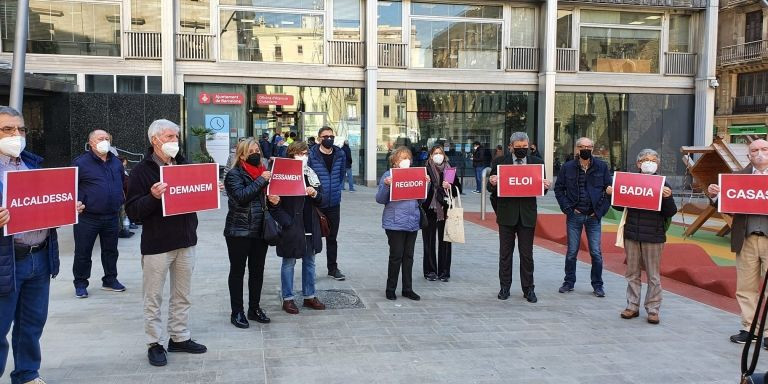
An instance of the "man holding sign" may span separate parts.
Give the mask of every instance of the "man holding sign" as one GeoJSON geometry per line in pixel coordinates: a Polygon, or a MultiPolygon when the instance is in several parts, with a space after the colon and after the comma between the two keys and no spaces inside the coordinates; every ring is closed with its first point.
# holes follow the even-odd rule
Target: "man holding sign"
{"type": "Polygon", "coordinates": [[[536,196],[547,192],[550,186],[550,181],[543,178],[543,160],[529,153],[529,138],[525,132],[514,132],[510,138],[510,154],[496,159],[491,166],[491,172],[487,187],[491,194],[491,199],[496,212],[499,231],[500,250],[499,267],[500,290],[497,297],[501,300],[505,300],[509,297],[512,279],[512,262],[516,236],[518,240],[518,249],[520,257],[520,278],[523,295],[530,304],[538,301],[534,291],[534,278],[533,244],[537,215],[537,205],[536,196]],[[540,165],[539,175],[536,182],[528,182],[526,177],[518,177],[515,171],[527,165],[540,165]],[[508,190],[521,189],[532,186],[529,184],[538,184],[537,189],[543,193],[535,192],[527,196],[505,197],[501,190],[508,190]],[[505,167],[505,174],[499,175],[500,166],[505,167]]]}
{"type": "MultiPolygon", "coordinates": [[[[768,215],[738,213],[733,215],[733,219],[731,227],[731,251],[736,253],[737,286],[736,291],[736,296],[741,312],[741,322],[742,328],[739,333],[729,337],[733,343],[743,343],[747,341],[752,320],[757,308],[757,304],[761,289],[761,275],[765,273],[768,263],[768,215]]],[[[761,175],[768,178],[768,140],[755,140],[749,146],[749,156],[750,164],[739,173],[749,175],[761,175]]],[[[707,193],[715,205],[718,199],[728,198],[735,194],[726,192],[724,196],[720,196],[721,186],[716,184],[710,184],[707,193]]],[[[755,209],[765,206],[765,202],[755,199],[753,205],[755,209]]],[[[763,347],[768,349],[768,338],[763,338],[763,347]]],[[[768,337],[768,329],[763,336],[768,337]]]]}
{"type": "MultiPolygon", "coordinates": [[[[39,379],[39,370],[41,363],[40,338],[47,319],[49,298],[50,279],[59,273],[59,255],[56,228],[30,231],[0,238],[0,378],[3,374],[9,350],[9,345],[6,338],[13,322],[14,366],[10,375],[12,383],[27,383],[39,379]]],[[[26,130],[22,115],[12,107],[0,106],[0,173],[38,168],[43,159],[36,155],[24,150],[26,130]]],[[[12,218],[6,207],[0,207],[0,227],[6,226],[12,218]]],[[[77,211],[81,213],[85,206],[77,201],[77,211]]]]}
{"type": "Polygon", "coordinates": [[[170,271],[171,280],[168,328],[170,336],[168,352],[205,353],[206,347],[192,340],[188,325],[191,297],[191,279],[195,263],[196,230],[198,225],[197,213],[186,213],[164,217],[161,200],[169,185],[160,181],[160,167],[187,163],[179,153],[179,126],[169,120],[156,120],[148,128],[148,138],[151,145],[143,160],[135,166],[129,177],[126,210],[131,220],[143,222],[141,243],[143,282],[144,324],[147,337],[149,363],[154,366],[163,366],[167,364],[166,349],[160,344],[163,331],[161,313],[163,287],[170,271]]]}

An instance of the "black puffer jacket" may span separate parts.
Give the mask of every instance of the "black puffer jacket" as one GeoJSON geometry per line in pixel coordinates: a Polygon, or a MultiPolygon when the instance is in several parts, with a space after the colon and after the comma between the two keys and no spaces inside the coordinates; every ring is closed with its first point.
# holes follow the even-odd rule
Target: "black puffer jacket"
{"type": "MultiPolygon", "coordinates": [[[[624,238],[640,242],[655,243],[666,243],[666,234],[665,223],[666,219],[675,216],[677,209],[673,196],[662,198],[661,211],[656,211],[628,208],[627,216],[624,228],[624,238]]],[[[613,206],[616,210],[623,211],[623,207],[613,206]]]]}
{"type": "Polygon", "coordinates": [[[238,237],[261,238],[264,215],[263,210],[266,188],[268,181],[260,176],[254,180],[242,167],[238,164],[227,173],[224,182],[227,193],[229,210],[226,217],[224,232],[224,237],[238,237]]]}
{"type": "MultiPolygon", "coordinates": [[[[316,208],[320,206],[323,197],[321,186],[316,186],[317,193],[314,198],[307,196],[283,196],[277,206],[271,207],[270,211],[277,222],[282,225],[282,235],[279,243],[276,247],[277,256],[285,258],[301,258],[305,256],[307,247],[306,238],[307,233],[312,233],[312,245],[316,254],[322,252],[322,238],[319,218],[316,208]],[[308,219],[305,215],[311,215],[308,219]]],[[[305,175],[305,185],[309,184],[305,175]]]]}

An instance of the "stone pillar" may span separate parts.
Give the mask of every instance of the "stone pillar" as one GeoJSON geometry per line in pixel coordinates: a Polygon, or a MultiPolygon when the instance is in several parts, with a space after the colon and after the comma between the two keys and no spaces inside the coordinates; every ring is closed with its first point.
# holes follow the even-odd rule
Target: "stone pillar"
{"type": "Polygon", "coordinates": [[[709,145],[713,141],[714,111],[715,96],[716,72],[717,42],[719,0],[709,0],[704,16],[699,28],[698,65],[695,83],[694,139],[694,145],[699,146],[709,145]]]}
{"type": "Polygon", "coordinates": [[[547,179],[552,179],[553,175],[554,151],[554,109],[555,105],[556,55],[557,11],[557,0],[547,0],[546,4],[542,6],[543,24],[544,28],[540,46],[540,62],[538,104],[538,124],[537,129],[538,145],[543,149],[542,153],[544,158],[547,179]]]}
{"type": "Polygon", "coordinates": [[[365,110],[364,114],[365,146],[365,183],[369,186],[375,186],[377,182],[376,172],[377,144],[378,131],[377,122],[377,113],[378,109],[377,94],[378,49],[377,40],[377,0],[366,0],[365,13],[365,48],[366,52],[365,57],[365,110]]]}
{"type": "Polygon", "coordinates": [[[162,46],[161,50],[162,86],[162,93],[166,93],[171,94],[176,93],[176,85],[175,50],[175,36],[176,14],[174,0],[161,0],[161,38],[162,46]]]}

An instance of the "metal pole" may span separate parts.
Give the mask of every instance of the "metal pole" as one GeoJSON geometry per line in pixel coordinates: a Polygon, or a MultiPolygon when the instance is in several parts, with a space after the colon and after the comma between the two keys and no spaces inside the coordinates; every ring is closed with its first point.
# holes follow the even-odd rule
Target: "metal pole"
{"type": "Polygon", "coordinates": [[[15,37],[14,45],[10,95],[9,106],[21,112],[22,110],[24,87],[25,65],[25,60],[28,32],[28,22],[29,0],[17,0],[17,11],[15,37]]]}
{"type": "Polygon", "coordinates": [[[486,204],[487,198],[486,200],[487,192],[487,186],[486,182],[491,169],[490,167],[486,167],[482,172],[482,176],[481,197],[481,220],[485,220],[486,204]]]}

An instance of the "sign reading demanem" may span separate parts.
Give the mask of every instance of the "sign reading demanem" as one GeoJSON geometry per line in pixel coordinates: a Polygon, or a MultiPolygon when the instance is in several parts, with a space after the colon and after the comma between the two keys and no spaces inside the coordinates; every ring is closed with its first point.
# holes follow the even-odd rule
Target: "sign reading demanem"
{"type": "Polygon", "coordinates": [[[55,168],[6,172],[3,181],[3,204],[10,214],[10,220],[4,228],[4,236],[36,230],[74,224],[78,223],[77,204],[77,189],[78,171],[77,167],[67,167],[63,168],[55,168]]]}
{"type": "Polygon", "coordinates": [[[220,195],[218,186],[219,174],[218,163],[206,163],[204,164],[192,164],[165,166],[160,168],[160,181],[168,184],[165,192],[162,196],[162,207],[164,216],[168,216],[215,209],[220,208],[220,195]]]}

